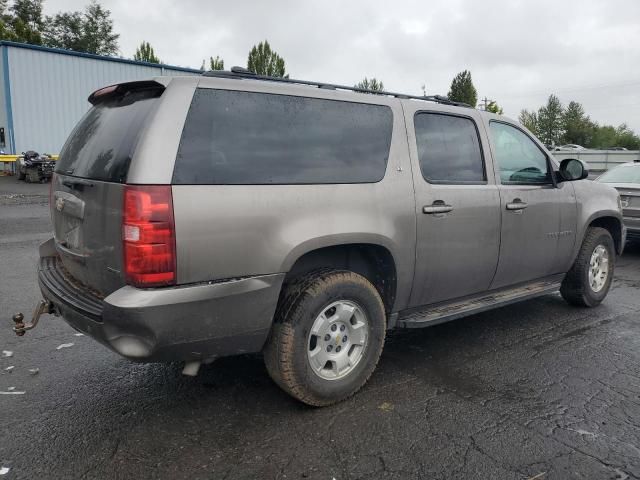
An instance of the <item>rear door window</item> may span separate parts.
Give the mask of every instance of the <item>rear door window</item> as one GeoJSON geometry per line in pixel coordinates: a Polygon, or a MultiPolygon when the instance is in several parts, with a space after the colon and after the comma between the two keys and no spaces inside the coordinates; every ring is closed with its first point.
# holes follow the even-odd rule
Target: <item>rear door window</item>
{"type": "Polygon", "coordinates": [[[107,100],[91,108],[75,128],[63,148],[56,166],[56,173],[98,180],[121,183],[125,182],[132,156],[144,123],[155,104],[159,91],[146,90],[127,94],[123,97],[107,100]]]}
{"type": "Polygon", "coordinates": [[[419,162],[423,178],[431,183],[445,183],[464,184],[485,183],[486,178],[482,151],[476,126],[472,119],[445,114],[427,113],[417,113],[414,120],[416,138],[419,162]]]}
{"type": "Polygon", "coordinates": [[[197,88],[186,120],[176,161],[173,177],[173,184],[305,184],[378,182],[384,177],[389,154],[393,119],[391,109],[385,106],[293,96],[197,88]]]}

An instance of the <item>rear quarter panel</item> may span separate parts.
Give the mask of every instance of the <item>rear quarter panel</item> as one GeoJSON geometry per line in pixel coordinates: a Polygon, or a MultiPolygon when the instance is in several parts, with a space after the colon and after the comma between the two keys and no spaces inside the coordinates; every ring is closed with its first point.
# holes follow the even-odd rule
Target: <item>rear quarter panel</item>
{"type": "Polygon", "coordinates": [[[344,100],[389,105],[394,117],[391,146],[385,177],[379,183],[361,184],[288,185],[173,185],[173,195],[176,229],[179,283],[191,283],[246,276],[287,272],[301,255],[318,248],[349,243],[372,243],[386,247],[394,257],[397,273],[396,310],[406,305],[412,281],[415,256],[415,209],[412,177],[408,154],[407,139],[400,102],[390,98],[344,92],[333,92],[296,86],[276,86],[267,82],[241,82],[223,79],[205,79],[201,87],[239,90],[344,100]]]}

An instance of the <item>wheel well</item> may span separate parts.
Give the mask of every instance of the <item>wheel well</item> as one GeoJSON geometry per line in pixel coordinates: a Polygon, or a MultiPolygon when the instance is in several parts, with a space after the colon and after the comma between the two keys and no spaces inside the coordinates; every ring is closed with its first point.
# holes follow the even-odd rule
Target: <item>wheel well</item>
{"type": "Polygon", "coordinates": [[[386,312],[391,312],[395,301],[397,277],[395,263],[391,254],[385,247],[372,244],[346,244],[317,249],[306,253],[297,260],[285,277],[284,284],[290,282],[301,275],[320,268],[332,268],[352,271],[365,277],[376,287],[384,303],[386,312]]]}
{"type": "Polygon", "coordinates": [[[612,235],[617,253],[621,253],[623,247],[622,242],[621,234],[622,230],[620,221],[614,217],[601,217],[596,219],[591,222],[590,227],[598,227],[605,228],[612,235]]]}

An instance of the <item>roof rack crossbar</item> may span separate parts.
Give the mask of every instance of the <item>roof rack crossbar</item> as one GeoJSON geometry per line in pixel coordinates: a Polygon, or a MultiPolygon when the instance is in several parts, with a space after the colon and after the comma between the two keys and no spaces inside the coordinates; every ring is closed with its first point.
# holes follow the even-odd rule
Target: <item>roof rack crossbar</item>
{"type": "Polygon", "coordinates": [[[241,67],[232,67],[231,71],[224,71],[220,70],[203,72],[203,76],[212,77],[236,79],[250,79],[302,85],[311,86],[324,89],[341,90],[395,97],[401,99],[412,99],[430,101],[441,104],[471,108],[468,104],[451,100],[444,96],[437,95],[427,96],[419,96],[387,91],[375,91],[358,87],[296,79],[259,75],[241,67]]]}

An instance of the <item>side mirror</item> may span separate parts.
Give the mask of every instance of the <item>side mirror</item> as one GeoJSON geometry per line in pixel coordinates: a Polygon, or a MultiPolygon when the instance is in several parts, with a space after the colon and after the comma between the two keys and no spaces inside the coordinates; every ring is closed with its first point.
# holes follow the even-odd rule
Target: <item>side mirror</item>
{"type": "Polygon", "coordinates": [[[573,181],[585,179],[587,178],[589,174],[588,169],[585,163],[578,159],[565,159],[561,161],[559,171],[560,181],[573,181]]]}

